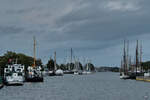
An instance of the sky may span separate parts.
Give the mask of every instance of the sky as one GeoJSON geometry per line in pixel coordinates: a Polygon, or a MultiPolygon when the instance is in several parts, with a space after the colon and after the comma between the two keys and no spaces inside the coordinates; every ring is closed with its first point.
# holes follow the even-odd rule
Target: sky
{"type": "Polygon", "coordinates": [[[42,59],[42,60],[45,65],[51,56],[52,58],[55,50],[57,53],[57,59],[58,63],[64,63],[69,62],[70,54],[70,48],[73,48],[73,55],[77,57],[85,64],[89,58],[95,66],[119,66],[121,59],[123,51],[123,43],[124,39],[129,40],[130,44],[130,52],[129,52],[133,59],[135,54],[136,40],[138,39],[142,45],[143,49],[143,61],[147,61],[150,60],[150,15],[149,11],[150,7],[150,0],[1,0],[0,3],[0,55],[2,55],[8,51],[13,51],[19,53],[24,53],[28,55],[33,56],[33,36],[36,36],[37,46],[37,57],[42,59]],[[83,59],[87,59],[84,61],[83,59]]]}

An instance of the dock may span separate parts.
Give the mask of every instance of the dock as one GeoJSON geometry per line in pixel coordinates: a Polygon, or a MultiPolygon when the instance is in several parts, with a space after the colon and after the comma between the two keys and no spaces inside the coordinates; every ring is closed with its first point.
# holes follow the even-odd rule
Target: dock
{"type": "Polygon", "coordinates": [[[139,81],[150,82],[150,77],[138,76],[137,75],[136,80],[139,81]]]}

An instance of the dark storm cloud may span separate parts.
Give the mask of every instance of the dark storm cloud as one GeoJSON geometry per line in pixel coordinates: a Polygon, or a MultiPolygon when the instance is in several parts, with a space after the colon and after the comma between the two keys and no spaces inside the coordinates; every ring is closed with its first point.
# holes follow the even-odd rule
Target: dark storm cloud
{"type": "MultiPolygon", "coordinates": [[[[98,51],[99,55],[101,55],[101,51],[107,49],[107,48],[118,47],[121,45],[123,40],[126,39],[133,40],[145,35],[149,36],[150,30],[149,25],[150,27],[150,22],[149,20],[150,16],[149,12],[150,6],[149,8],[150,1],[146,0],[114,0],[19,0],[21,1],[15,0],[11,1],[11,0],[0,1],[0,33],[1,35],[5,34],[7,37],[0,39],[0,41],[7,41],[8,46],[3,46],[1,42],[0,46],[4,48],[11,48],[11,50],[16,49],[24,52],[29,53],[27,50],[30,50],[31,46],[29,46],[32,42],[32,36],[36,35],[39,42],[40,48],[39,53],[40,51],[40,56],[46,55],[50,50],[54,51],[55,50],[59,50],[63,59],[63,49],[72,47],[79,51],[79,52],[85,56],[92,53],[94,58],[97,54],[92,51],[98,51]],[[12,36],[14,41],[9,41],[12,36]],[[83,54],[87,49],[88,54],[83,54]],[[27,40],[29,41],[27,46],[27,40]]],[[[109,58],[99,56],[98,59],[105,58],[109,58]]],[[[95,64],[100,64],[97,60],[95,64]]],[[[120,61],[118,56],[116,60],[120,61]]]]}

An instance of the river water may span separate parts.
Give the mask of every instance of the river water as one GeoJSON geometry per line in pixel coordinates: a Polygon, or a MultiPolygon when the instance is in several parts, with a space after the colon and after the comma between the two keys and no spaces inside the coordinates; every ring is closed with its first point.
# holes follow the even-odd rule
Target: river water
{"type": "Polygon", "coordinates": [[[90,75],[80,75],[82,76],[74,75],[69,75],[50,77],[48,76],[44,78],[44,82],[42,83],[26,83],[22,86],[3,86],[5,87],[0,90],[0,100],[150,100],[150,98],[148,99],[143,99],[147,97],[145,96],[150,96],[150,83],[132,80],[120,80],[119,77],[119,73],[107,73],[100,72],[102,73],[97,73],[90,75]]]}

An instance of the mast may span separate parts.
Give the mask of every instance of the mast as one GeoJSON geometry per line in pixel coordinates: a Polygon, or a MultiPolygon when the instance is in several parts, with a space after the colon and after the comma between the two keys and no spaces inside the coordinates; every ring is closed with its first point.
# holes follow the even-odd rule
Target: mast
{"type": "Polygon", "coordinates": [[[68,69],[71,70],[72,64],[72,47],[71,50],[70,61],[68,69]]]}
{"type": "Polygon", "coordinates": [[[129,65],[130,67],[129,62],[129,39],[127,42],[127,52],[126,63],[127,67],[126,65],[126,71],[128,71],[129,65]]]}
{"type": "Polygon", "coordinates": [[[54,53],[54,70],[57,70],[56,59],[56,50],[54,53]]]}
{"type": "Polygon", "coordinates": [[[34,43],[34,49],[33,47],[34,51],[33,49],[34,53],[34,62],[33,67],[37,66],[36,65],[36,41],[35,36],[33,37],[34,43]]]}
{"type": "Polygon", "coordinates": [[[120,70],[120,76],[122,72],[123,67],[122,69],[123,65],[123,62],[121,57],[121,61],[120,70]]]}
{"type": "Polygon", "coordinates": [[[139,49],[138,44],[138,40],[137,40],[136,53],[136,75],[137,73],[137,69],[139,66],[139,56],[138,47],[139,49]]]}
{"type": "Polygon", "coordinates": [[[123,52],[124,50],[123,61],[123,68],[125,75],[126,73],[127,69],[126,71],[127,67],[126,69],[127,65],[127,63],[126,59],[127,61],[126,56],[126,44],[125,43],[126,41],[124,39],[124,48],[123,52]]]}
{"type": "Polygon", "coordinates": [[[71,49],[71,64],[72,62],[72,47],[71,49]]]}
{"type": "Polygon", "coordinates": [[[140,71],[143,72],[142,63],[142,44],[141,42],[140,49],[140,71]]]}
{"type": "Polygon", "coordinates": [[[89,63],[87,58],[87,72],[89,69],[89,63]]]}

